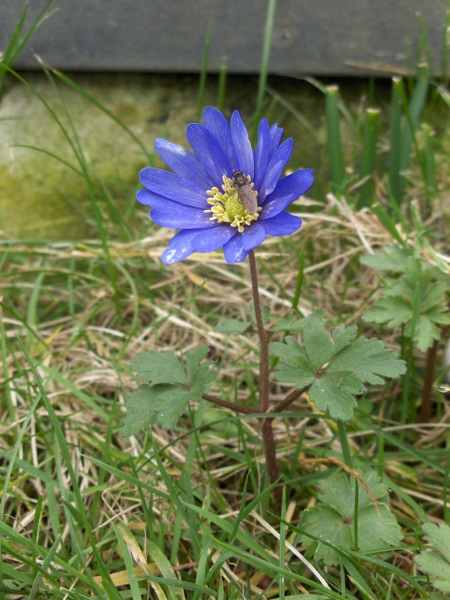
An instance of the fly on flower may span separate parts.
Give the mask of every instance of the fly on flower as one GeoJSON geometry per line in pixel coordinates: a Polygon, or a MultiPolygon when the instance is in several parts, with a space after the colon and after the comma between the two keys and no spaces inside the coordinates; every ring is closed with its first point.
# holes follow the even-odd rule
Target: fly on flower
{"type": "Polygon", "coordinates": [[[247,177],[245,177],[242,171],[235,171],[232,176],[232,180],[241,202],[244,207],[249,213],[254,214],[257,212],[258,206],[257,198],[255,193],[253,190],[247,177]]]}
{"type": "Polygon", "coordinates": [[[193,152],[171,142],[161,139],[155,140],[155,150],[172,172],[150,167],[141,170],[140,179],[145,188],[137,192],[138,202],[151,207],[150,216],[158,225],[179,230],[171,240],[160,259],[168,265],[183,260],[195,252],[212,252],[222,247],[226,261],[230,263],[240,262],[269,235],[278,236],[288,235],[298,230],[302,223],[301,219],[285,211],[291,203],[309,190],[314,181],[312,169],[302,169],[282,178],[282,174],[293,150],[293,141],[288,139],[281,143],[283,131],[277,124],[270,127],[266,119],[259,122],[257,145],[252,149],[247,131],[238,111],[233,112],[229,123],[221,112],[209,106],[204,112],[203,124],[193,123],[187,127],[186,136],[193,152]]]}

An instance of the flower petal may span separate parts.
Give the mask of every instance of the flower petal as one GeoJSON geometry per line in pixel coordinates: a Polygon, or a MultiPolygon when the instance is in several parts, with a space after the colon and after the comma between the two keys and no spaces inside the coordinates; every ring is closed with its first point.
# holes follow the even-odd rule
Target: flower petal
{"type": "Polygon", "coordinates": [[[179,145],[160,138],[155,140],[155,150],[160,157],[173,172],[184,178],[195,182],[206,190],[210,189],[215,184],[211,178],[194,155],[190,151],[179,145]]]}
{"type": "Polygon", "coordinates": [[[199,252],[211,252],[216,250],[221,247],[237,234],[237,229],[225,224],[216,227],[208,232],[202,231],[192,240],[192,247],[199,252]]]}
{"type": "MultiPolygon", "coordinates": [[[[222,247],[226,261],[231,264],[243,261],[251,251],[262,243],[267,235],[283,236],[295,232],[302,224],[301,219],[286,212],[288,206],[311,187],[314,179],[312,170],[306,169],[298,171],[280,180],[281,175],[291,154],[293,142],[289,139],[282,143],[283,129],[274,124],[271,128],[265,118],[261,120],[258,127],[258,140],[256,148],[252,150],[247,130],[238,111],[233,113],[229,123],[221,112],[211,106],[204,110],[204,124],[193,123],[187,127],[186,136],[194,152],[160,138],[155,141],[155,150],[173,172],[154,168],[143,169],[139,175],[145,187],[137,192],[136,196],[139,202],[151,208],[150,217],[159,225],[181,230],[175,234],[161,258],[164,263],[171,264],[187,258],[195,251],[210,252],[222,247]],[[207,192],[215,187],[222,188],[223,176],[230,178],[236,169],[251,177],[258,193],[258,204],[262,207],[258,220],[246,225],[241,234],[227,222],[220,223],[211,218],[207,192]]],[[[231,211],[226,199],[227,190],[223,188],[225,194],[223,208],[231,211]]]]}
{"type": "MultiPolygon", "coordinates": [[[[158,210],[162,212],[166,210],[175,211],[183,211],[183,215],[186,207],[178,203],[167,198],[154,193],[146,189],[142,189],[144,190],[139,190],[136,194],[137,200],[142,204],[158,210]]],[[[196,210],[198,212],[205,212],[202,210],[200,211],[194,207],[188,207],[192,210],[196,210]]],[[[210,218],[210,215],[207,217],[210,218]]]]}
{"type": "Polygon", "coordinates": [[[242,241],[244,250],[250,251],[260,245],[264,240],[266,236],[265,228],[258,222],[254,222],[251,226],[246,228],[242,234],[242,241]]]}
{"type": "Polygon", "coordinates": [[[194,123],[187,127],[186,134],[188,140],[191,146],[197,155],[198,159],[218,187],[222,184],[222,175],[230,176],[232,170],[228,159],[221,146],[211,132],[202,125],[194,123]]]}
{"type": "Polygon", "coordinates": [[[236,164],[236,157],[233,146],[230,126],[222,113],[218,110],[212,107],[208,107],[204,109],[203,121],[205,126],[212,134],[226,155],[229,163],[231,166],[236,164]]]}
{"type": "Polygon", "coordinates": [[[314,172],[310,169],[301,169],[285,177],[278,182],[273,192],[266,198],[266,202],[270,202],[274,197],[285,196],[289,194],[293,196],[293,199],[297,199],[308,191],[314,183],[314,172]]]}
{"type": "Polygon", "coordinates": [[[258,198],[260,201],[264,201],[267,195],[273,191],[291,155],[293,147],[293,140],[289,138],[282,143],[282,144],[275,152],[271,158],[264,176],[262,184],[258,189],[259,194],[258,198]]]}
{"type": "Polygon", "coordinates": [[[261,221],[260,223],[267,235],[278,236],[282,236],[291,234],[298,230],[302,224],[302,220],[300,218],[286,212],[282,212],[273,218],[267,221],[261,221]]]}
{"type": "Polygon", "coordinates": [[[216,223],[210,220],[210,215],[205,213],[201,210],[186,206],[181,209],[180,204],[164,198],[164,202],[158,202],[152,201],[152,207],[150,213],[151,219],[158,225],[176,229],[209,229],[217,226],[216,223]]]}
{"type": "Polygon", "coordinates": [[[228,264],[232,264],[237,263],[242,261],[246,258],[250,251],[248,250],[244,250],[243,246],[242,235],[235,235],[232,239],[223,246],[223,250],[225,258],[228,264]]]}
{"type": "Polygon", "coordinates": [[[274,156],[273,155],[279,146],[283,135],[283,129],[278,126],[278,124],[274,124],[270,129],[270,156],[274,156]]]}
{"type": "Polygon", "coordinates": [[[255,188],[259,189],[264,177],[270,158],[270,137],[268,121],[266,119],[262,119],[259,124],[258,129],[258,142],[254,152],[254,160],[255,170],[253,180],[255,184],[255,188]]]}
{"type": "Polygon", "coordinates": [[[154,202],[156,204],[161,203],[167,201],[167,199],[146,189],[141,189],[136,193],[136,197],[138,201],[142,204],[148,206],[152,206],[154,202]]]}
{"type": "Polygon", "coordinates": [[[235,154],[237,158],[237,162],[233,166],[237,169],[242,171],[246,177],[249,174],[253,181],[254,173],[254,162],[253,153],[247,130],[238,111],[234,111],[231,118],[230,126],[233,145],[235,154]]]}
{"type": "Polygon", "coordinates": [[[208,208],[206,190],[201,186],[174,173],[155,168],[143,168],[140,173],[140,179],[143,185],[151,191],[186,206],[190,206],[204,209],[208,208]]]}
{"type": "MultiPolygon", "coordinates": [[[[280,198],[276,197],[270,200],[266,200],[264,205],[260,214],[260,220],[269,220],[273,218],[277,215],[282,212],[296,199],[294,195],[291,194],[280,198]]],[[[274,195],[272,193],[271,197],[274,195]]]]}
{"type": "Polygon", "coordinates": [[[180,261],[192,254],[195,250],[192,248],[191,243],[192,239],[198,234],[199,230],[184,230],[177,233],[169,242],[169,247],[165,250],[161,256],[161,261],[165,264],[172,264],[180,261]]]}

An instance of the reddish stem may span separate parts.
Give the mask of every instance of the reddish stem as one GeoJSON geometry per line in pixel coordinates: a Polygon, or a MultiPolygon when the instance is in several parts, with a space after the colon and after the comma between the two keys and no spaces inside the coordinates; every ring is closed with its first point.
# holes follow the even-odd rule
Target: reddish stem
{"type": "Polygon", "coordinates": [[[234,403],[228,402],[214,396],[203,393],[202,398],[216,405],[224,407],[244,414],[251,415],[255,414],[255,410],[245,407],[244,407],[234,403]]]}
{"type": "MultiPolygon", "coordinates": [[[[268,335],[264,327],[259,293],[257,267],[253,249],[249,254],[249,259],[255,317],[260,343],[260,360],[259,383],[259,413],[265,413],[269,411],[269,352],[268,335]]],[[[271,483],[274,483],[279,477],[276,455],[276,444],[272,426],[273,418],[268,418],[263,420],[262,429],[262,434],[264,446],[267,470],[271,483]]],[[[280,508],[282,494],[279,485],[274,490],[276,503],[280,508]]]]}

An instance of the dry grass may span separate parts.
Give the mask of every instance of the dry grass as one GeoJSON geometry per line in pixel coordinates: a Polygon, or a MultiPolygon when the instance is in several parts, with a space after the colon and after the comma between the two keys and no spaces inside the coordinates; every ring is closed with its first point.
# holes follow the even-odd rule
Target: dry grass
{"type": "MultiPolygon", "coordinates": [[[[136,536],[125,541],[141,570],[157,562],[142,536],[152,518],[152,535],[188,579],[194,580],[197,566],[185,528],[180,526],[170,487],[155,459],[149,436],[126,439],[119,432],[125,395],[137,386],[129,364],[137,353],[154,349],[184,351],[202,342],[210,346],[210,357],[221,363],[223,381],[216,383],[216,392],[231,400],[251,401],[257,386],[257,338],[219,334],[213,328],[223,316],[245,319],[251,296],[247,263],[227,266],[220,253],[198,256],[171,267],[162,267],[158,260],[172,233],[152,227],[151,233],[135,242],[108,244],[115,279],[108,275],[109,264],[98,241],[44,246],[3,244],[3,382],[6,392],[1,415],[0,442],[5,473],[12,448],[16,448],[15,465],[4,500],[5,522],[26,538],[32,536],[38,507],[40,523],[37,539],[42,547],[51,547],[58,535],[62,547],[70,548],[74,532],[59,502],[73,502],[71,475],[53,447],[52,423],[46,403],[39,402],[30,414],[30,406],[40,392],[23,350],[17,345],[20,340],[40,376],[61,426],[95,539],[101,541],[105,564],[111,563],[110,574],[118,571],[118,550],[111,524],[121,524],[136,536]],[[174,534],[178,535],[176,556],[171,555],[174,534]]],[[[297,308],[304,315],[323,309],[332,323],[357,323],[379,286],[373,272],[358,262],[359,256],[391,242],[390,237],[370,211],[352,212],[344,200],[329,196],[326,210],[316,214],[317,203],[305,198],[302,203],[304,226],[298,234],[282,242],[270,238],[257,252],[262,298],[274,321],[289,313],[297,281],[298,249],[305,249],[304,292],[297,308]]],[[[189,477],[194,496],[201,506],[211,504],[221,517],[237,515],[250,463],[254,470],[247,500],[254,498],[264,477],[259,421],[248,418],[238,420],[225,410],[213,408],[204,412],[202,425],[194,430],[199,444],[193,452],[191,428],[197,421],[194,413],[171,432],[154,426],[153,435],[165,467],[176,489],[189,477]]],[[[405,530],[420,526],[420,515],[439,521],[443,514],[442,473],[437,473],[433,462],[444,465],[447,434],[450,424],[450,404],[439,395],[439,423],[397,425],[392,406],[400,391],[392,389],[372,397],[375,423],[387,433],[401,437],[430,460],[424,462],[399,447],[385,450],[384,474],[397,486],[391,503],[405,530]]],[[[310,477],[327,466],[317,464],[316,456],[339,455],[341,450],[334,423],[319,416],[303,397],[293,408],[294,418],[274,420],[281,467],[294,475],[286,521],[296,523],[301,509],[315,502],[310,477]]],[[[355,455],[367,462],[376,461],[379,450],[373,426],[365,428],[362,422],[348,429],[348,438],[355,455]]],[[[280,545],[259,512],[252,512],[241,525],[255,539],[265,539],[269,549],[280,545]]],[[[222,580],[237,579],[242,586],[245,570],[227,561],[221,573],[222,580]]],[[[409,574],[412,568],[412,553],[402,548],[391,561],[409,574]]],[[[263,571],[255,569],[251,585],[254,594],[263,593],[263,571]]],[[[273,403],[285,397],[287,387],[272,383],[273,403]]],[[[19,571],[27,567],[7,551],[3,560],[19,571]]],[[[435,209],[426,226],[431,228],[439,223],[440,215],[435,209]]],[[[448,262],[444,240],[434,248],[448,262]]],[[[119,567],[118,581],[125,586],[129,576],[119,567]]],[[[396,332],[389,332],[388,344],[397,348],[396,332]]],[[[77,584],[66,571],[61,579],[77,584]]]]}

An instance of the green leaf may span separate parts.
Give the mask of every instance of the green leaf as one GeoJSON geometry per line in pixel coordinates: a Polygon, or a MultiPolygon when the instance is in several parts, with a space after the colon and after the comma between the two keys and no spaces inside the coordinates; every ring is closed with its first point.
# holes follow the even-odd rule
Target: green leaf
{"type": "Polygon", "coordinates": [[[439,526],[427,522],[423,527],[424,531],[429,542],[433,547],[433,549],[423,551],[415,558],[415,562],[419,565],[422,570],[430,575],[432,579],[432,584],[438,589],[445,591],[450,591],[450,527],[443,523],[439,526]]]}
{"type": "Polygon", "coordinates": [[[363,552],[369,552],[373,550],[379,550],[381,554],[389,552],[389,546],[397,546],[402,540],[401,529],[394,514],[390,512],[387,506],[383,504],[378,504],[380,515],[378,514],[373,506],[360,511],[358,523],[359,529],[359,550],[363,552]]]}
{"type": "MultiPolygon", "coordinates": [[[[127,411],[124,418],[124,424],[121,431],[122,435],[126,437],[136,434],[141,428],[146,429],[156,422],[156,415],[149,406],[149,397],[152,392],[152,386],[147,385],[139,386],[138,390],[130,395],[126,400],[127,411]]],[[[154,393],[158,393],[156,389],[154,393]]]]}
{"type": "Polygon", "coordinates": [[[294,366],[296,365],[299,359],[308,363],[309,365],[309,360],[307,354],[297,340],[291,336],[287,336],[284,343],[273,342],[270,346],[270,350],[274,355],[284,359],[285,361],[294,366]]]}
{"type": "Polygon", "coordinates": [[[398,297],[385,297],[377,301],[372,308],[362,316],[362,320],[368,322],[385,323],[390,327],[398,326],[406,323],[412,319],[412,306],[409,302],[398,297]]]}
{"type": "Polygon", "coordinates": [[[190,389],[192,394],[195,395],[198,401],[201,397],[202,393],[217,376],[217,373],[215,369],[211,369],[212,362],[208,361],[202,362],[208,351],[208,347],[204,344],[188,351],[186,362],[188,375],[190,379],[190,389]]]}
{"type": "Polygon", "coordinates": [[[284,359],[285,362],[278,365],[276,376],[279,381],[296,383],[299,389],[311,384],[315,381],[316,373],[309,361],[305,352],[298,342],[290,336],[288,336],[285,343],[272,343],[270,346],[271,351],[274,355],[284,359]]]}
{"type": "Polygon", "coordinates": [[[395,245],[391,245],[386,247],[372,255],[366,255],[361,258],[360,262],[375,269],[380,271],[405,272],[407,259],[411,256],[411,251],[406,248],[395,245]]]}
{"type": "Polygon", "coordinates": [[[124,420],[124,425],[121,432],[124,436],[136,435],[141,429],[146,429],[150,426],[158,422],[165,428],[170,428],[174,426],[180,416],[186,409],[190,399],[194,399],[189,391],[173,385],[146,385],[140,387],[138,392],[133,393],[129,398],[127,402],[127,410],[124,420]]]}
{"type": "Polygon", "coordinates": [[[197,376],[201,378],[205,376],[211,364],[211,361],[201,364],[203,360],[207,355],[209,350],[207,344],[202,344],[197,347],[191,349],[187,352],[186,359],[186,363],[187,373],[190,380],[197,376]]]}
{"type": "Polygon", "coordinates": [[[434,308],[439,308],[443,312],[447,312],[447,306],[442,304],[443,300],[445,297],[447,286],[441,282],[438,282],[431,285],[427,292],[427,294],[422,300],[421,311],[426,312],[434,308]]]}
{"type": "Polygon", "coordinates": [[[391,378],[396,378],[406,372],[406,362],[397,359],[396,355],[393,351],[385,349],[382,341],[374,339],[367,339],[360,337],[336,355],[330,363],[327,372],[338,372],[342,369],[349,369],[349,364],[352,373],[362,381],[373,385],[382,384],[386,383],[382,377],[391,378]]]}
{"type": "Polygon", "coordinates": [[[307,354],[312,367],[317,370],[333,356],[334,351],[333,342],[331,336],[326,330],[323,321],[313,318],[308,320],[303,331],[303,341],[305,348],[307,354]]]}
{"type": "Polygon", "coordinates": [[[358,395],[363,393],[365,389],[361,381],[355,378],[351,372],[347,371],[342,371],[337,373],[327,373],[318,379],[316,379],[310,388],[309,393],[310,399],[318,410],[324,412],[328,410],[331,417],[335,419],[348,420],[353,416],[353,411],[356,406],[356,401],[353,395],[358,395]]]}
{"type": "Polygon", "coordinates": [[[251,326],[251,324],[240,321],[232,318],[227,318],[229,319],[224,319],[221,323],[214,328],[214,331],[221,333],[232,333],[241,334],[248,330],[251,326]]]}
{"type": "Polygon", "coordinates": [[[370,311],[363,316],[363,320],[371,322],[384,323],[391,327],[403,325],[407,336],[411,337],[421,351],[427,350],[440,335],[440,329],[436,326],[450,324],[450,318],[447,307],[448,302],[449,280],[438,268],[411,256],[406,257],[405,251],[401,249],[391,250],[386,250],[362,261],[376,268],[383,264],[387,268],[389,262],[388,257],[394,260],[396,267],[390,269],[403,274],[395,279],[387,279],[383,281],[383,297],[376,302],[370,311]]]}
{"type": "Polygon", "coordinates": [[[319,411],[329,411],[332,418],[345,419],[351,418],[356,404],[355,396],[363,394],[365,390],[364,383],[375,384],[384,384],[387,377],[397,377],[406,371],[405,361],[398,360],[394,352],[385,349],[383,343],[378,340],[367,340],[362,337],[355,340],[356,327],[334,329],[331,335],[327,333],[322,322],[309,316],[303,328],[303,339],[304,347],[291,336],[287,337],[284,343],[271,343],[271,351],[284,361],[277,366],[276,376],[279,381],[295,383],[299,389],[310,386],[309,393],[311,400],[319,411]]]}
{"type": "Polygon", "coordinates": [[[302,324],[305,319],[299,318],[295,315],[291,315],[286,317],[280,318],[274,325],[270,327],[270,331],[276,333],[286,331],[297,331],[304,326],[302,324]]]}
{"type": "Polygon", "coordinates": [[[351,343],[354,339],[356,335],[357,327],[355,326],[351,326],[346,328],[341,327],[337,328],[332,332],[332,336],[334,340],[334,355],[335,355],[351,343]]]}
{"type": "MultiPolygon", "coordinates": [[[[394,516],[384,503],[378,502],[379,515],[369,496],[362,485],[355,478],[341,472],[332,475],[320,483],[319,505],[304,512],[302,520],[302,528],[306,533],[300,538],[306,547],[314,543],[306,534],[311,534],[320,540],[330,543],[337,548],[356,550],[363,552],[369,552],[378,551],[379,555],[389,552],[389,547],[398,544],[401,539],[401,530],[394,516]],[[356,485],[359,485],[358,510],[358,548],[355,548],[354,532],[355,500],[356,485]]],[[[376,499],[386,499],[386,487],[373,471],[362,475],[367,486],[376,499]]],[[[337,564],[339,560],[339,552],[319,541],[315,557],[328,565],[337,564]]]]}
{"type": "MultiPolygon", "coordinates": [[[[338,547],[353,549],[353,535],[351,529],[343,521],[340,515],[333,510],[323,505],[318,506],[304,511],[301,525],[303,530],[315,537],[338,547]]],[[[327,565],[331,565],[339,563],[339,553],[333,548],[320,542],[315,553],[315,557],[318,561],[322,561],[327,565]]],[[[301,535],[301,542],[308,548],[313,542],[307,535],[301,535]]]]}
{"type": "Polygon", "coordinates": [[[424,523],[423,529],[429,542],[437,551],[441,553],[446,560],[450,563],[450,528],[446,523],[442,523],[438,526],[431,523],[424,523]]]}
{"type": "Polygon", "coordinates": [[[162,427],[168,429],[173,427],[177,422],[181,415],[186,409],[190,400],[195,401],[199,401],[200,399],[198,393],[194,393],[190,390],[183,391],[183,390],[175,386],[171,386],[172,389],[166,389],[160,392],[154,405],[153,412],[156,413],[156,422],[160,423],[162,427]]]}
{"type": "Polygon", "coordinates": [[[316,374],[309,363],[306,362],[302,365],[293,366],[286,364],[282,364],[278,366],[276,373],[277,379],[281,382],[286,382],[295,383],[299,390],[314,383],[316,374]]]}
{"type": "Polygon", "coordinates": [[[421,554],[415,558],[415,561],[423,571],[430,575],[434,587],[441,590],[450,592],[450,564],[442,557],[431,551],[421,552],[421,554]]]}
{"type": "MultiPolygon", "coordinates": [[[[356,482],[356,478],[347,475],[341,472],[322,480],[320,484],[321,500],[330,507],[335,509],[341,515],[343,519],[350,518],[354,511],[354,502],[356,482]],[[353,498],[353,502],[349,502],[349,498],[353,498]]],[[[364,481],[373,496],[377,500],[386,500],[388,490],[386,485],[378,476],[374,471],[361,472],[364,481]]],[[[367,507],[373,506],[372,501],[364,487],[358,481],[359,491],[358,506],[360,510],[367,507]]]]}
{"type": "MultiPolygon", "coordinates": [[[[413,338],[417,345],[418,349],[424,352],[431,346],[434,340],[438,340],[441,336],[439,328],[427,317],[423,315],[420,315],[415,326],[413,338]]],[[[411,335],[411,326],[408,326],[405,330],[406,335],[411,335]]]]}
{"type": "Polygon", "coordinates": [[[138,391],[130,395],[126,402],[127,411],[124,418],[122,434],[128,436],[138,433],[140,429],[146,429],[157,422],[166,428],[170,428],[174,426],[181,415],[187,408],[189,401],[199,401],[211,382],[216,378],[216,370],[211,368],[211,361],[203,361],[208,352],[208,347],[203,344],[198,347],[188,350],[186,358],[186,372],[177,358],[170,352],[161,352],[153,351],[147,354],[139,354],[131,364],[138,370],[138,376],[152,384],[140,386],[138,391]],[[160,371],[156,372],[158,366],[160,371]]]}
{"type": "Polygon", "coordinates": [[[153,384],[166,383],[175,383],[188,384],[188,379],[180,362],[176,356],[171,352],[161,352],[154,350],[148,353],[140,353],[133,359],[131,365],[133,370],[137,371],[137,376],[141,381],[145,381],[153,384]]]}

